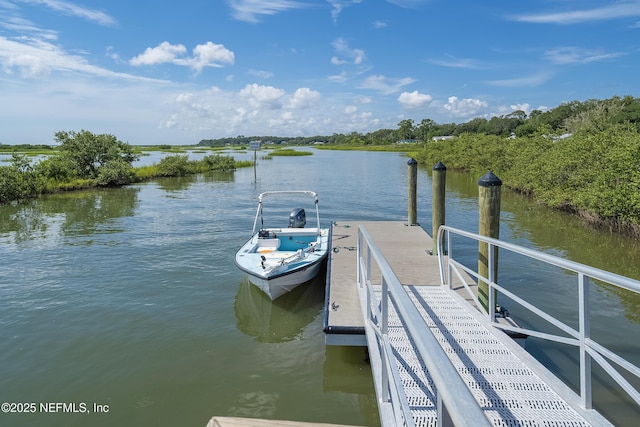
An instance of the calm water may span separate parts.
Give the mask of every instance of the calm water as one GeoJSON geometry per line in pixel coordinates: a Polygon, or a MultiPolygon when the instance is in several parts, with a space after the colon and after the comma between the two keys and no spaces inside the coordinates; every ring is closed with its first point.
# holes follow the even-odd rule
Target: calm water
{"type": "MultiPolygon", "coordinates": [[[[204,426],[211,416],[241,416],[374,426],[379,424],[372,380],[364,349],[325,347],[322,329],[323,283],[318,280],[273,303],[248,283],[232,262],[235,251],[249,236],[260,191],[309,188],[318,192],[323,225],[339,219],[406,220],[406,157],[390,153],[314,151],[313,157],[279,157],[259,162],[255,181],[252,167],[227,174],[213,174],[151,182],[120,189],[69,193],[50,196],[15,206],[0,206],[0,402],[85,403],[91,413],[42,413],[32,414],[0,413],[0,425],[19,426],[119,425],[152,426],[204,426]],[[108,405],[109,413],[93,413],[93,404],[108,405]]],[[[573,219],[541,208],[524,199],[504,194],[501,238],[640,279],[640,248],[632,241],[586,230],[573,219]]],[[[598,288],[597,333],[627,356],[639,356],[639,300],[598,288]]],[[[451,174],[447,178],[447,224],[473,231],[477,230],[477,178],[451,174]]],[[[566,278],[561,272],[546,271],[543,282],[532,284],[517,264],[501,266],[500,276],[548,303],[551,311],[563,313],[571,296],[557,289],[566,278]]],[[[575,355],[563,348],[532,342],[530,350],[571,383],[575,355]]],[[[419,170],[418,219],[430,233],[430,182],[428,169],[419,170]]],[[[597,394],[617,423],[630,425],[639,412],[608,402],[621,397],[601,386],[597,394]]],[[[536,324],[537,320],[522,314],[522,322],[536,324]]],[[[470,263],[476,248],[469,248],[470,263]]],[[[232,154],[238,159],[252,154],[232,154]]]]}

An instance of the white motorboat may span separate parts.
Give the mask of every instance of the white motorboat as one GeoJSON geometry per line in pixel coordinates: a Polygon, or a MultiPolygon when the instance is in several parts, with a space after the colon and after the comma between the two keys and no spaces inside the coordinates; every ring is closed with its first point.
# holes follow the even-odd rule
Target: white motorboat
{"type": "Polygon", "coordinates": [[[329,228],[321,228],[318,206],[318,198],[316,193],[312,191],[270,191],[259,194],[258,205],[251,238],[236,253],[235,262],[238,267],[248,274],[249,281],[258,287],[273,300],[315,277],[321,269],[322,263],[328,255],[329,228]],[[306,211],[302,208],[295,208],[290,212],[288,226],[284,227],[273,227],[265,228],[263,213],[263,200],[276,198],[281,196],[293,197],[308,196],[313,198],[317,223],[315,227],[306,228],[306,211]]]}

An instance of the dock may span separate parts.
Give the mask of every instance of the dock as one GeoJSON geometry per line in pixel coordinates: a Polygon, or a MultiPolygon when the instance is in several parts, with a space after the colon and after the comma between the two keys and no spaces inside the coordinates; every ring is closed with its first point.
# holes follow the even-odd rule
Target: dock
{"type": "Polygon", "coordinates": [[[420,286],[439,285],[440,281],[437,257],[428,255],[433,246],[432,238],[419,226],[409,226],[400,221],[357,221],[346,220],[334,222],[332,226],[332,249],[328,265],[325,317],[324,327],[326,345],[366,346],[364,322],[360,305],[360,297],[356,281],[357,257],[356,253],[358,226],[362,225],[368,230],[381,249],[401,283],[420,286]]]}
{"type": "Polygon", "coordinates": [[[438,256],[431,255],[433,240],[420,226],[409,226],[399,221],[344,221],[335,221],[332,227],[332,251],[328,264],[324,328],[326,345],[368,345],[382,427],[405,425],[515,425],[578,426],[611,425],[604,417],[591,407],[590,396],[579,396],[518,345],[505,331],[518,328],[508,324],[502,331],[498,318],[493,322],[475,306],[469,303],[467,290],[475,282],[463,271],[457,275],[463,286],[443,286],[438,256]],[[358,272],[363,282],[358,283],[358,272]]]}

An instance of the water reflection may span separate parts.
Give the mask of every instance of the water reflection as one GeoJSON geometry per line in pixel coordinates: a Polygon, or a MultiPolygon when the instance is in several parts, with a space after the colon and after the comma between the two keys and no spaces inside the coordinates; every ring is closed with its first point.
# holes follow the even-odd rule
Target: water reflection
{"type": "Polygon", "coordinates": [[[169,197],[175,196],[175,194],[187,190],[192,185],[198,183],[227,182],[234,182],[234,171],[228,172],[212,171],[207,173],[177,177],[157,178],[155,181],[159,188],[169,193],[169,197]]]}
{"type": "Polygon", "coordinates": [[[279,393],[268,393],[261,391],[254,391],[244,393],[239,396],[235,405],[229,408],[228,415],[233,417],[254,418],[261,418],[265,419],[274,418],[277,411],[278,401],[280,397],[279,393]]]}
{"type": "Polygon", "coordinates": [[[273,301],[255,286],[245,277],[240,284],[235,300],[234,307],[238,329],[261,342],[275,343],[295,340],[299,338],[305,329],[319,314],[323,307],[326,270],[325,266],[314,279],[299,286],[292,291],[273,301]]]}
{"type": "Polygon", "coordinates": [[[173,177],[161,178],[157,178],[155,181],[159,188],[169,193],[181,192],[189,188],[197,179],[196,175],[187,175],[189,176],[173,177]]]}
{"type": "Polygon", "coordinates": [[[12,244],[18,245],[27,241],[36,240],[50,244],[63,237],[114,233],[121,232],[122,228],[115,220],[120,218],[133,216],[137,205],[139,188],[133,187],[127,187],[116,189],[96,189],[88,191],[78,191],[55,194],[28,201],[24,203],[8,205],[3,207],[3,215],[7,215],[0,234],[0,239],[12,244]]]}
{"type": "Polygon", "coordinates": [[[325,392],[337,392],[357,395],[357,400],[361,413],[366,416],[363,424],[371,427],[380,426],[380,420],[378,415],[376,394],[372,392],[374,385],[367,347],[330,346],[325,346],[325,359],[323,367],[323,388],[325,392]]]}

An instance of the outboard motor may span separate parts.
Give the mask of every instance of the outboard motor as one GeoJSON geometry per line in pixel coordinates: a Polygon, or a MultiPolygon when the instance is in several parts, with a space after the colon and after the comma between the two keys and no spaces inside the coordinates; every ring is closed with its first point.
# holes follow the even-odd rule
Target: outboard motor
{"type": "Polygon", "coordinates": [[[306,224],[306,214],[304,209],[300,208],[295,208],[297,209],[292,210],[290,214],[288,228],[303,228],[306,224]]]}

